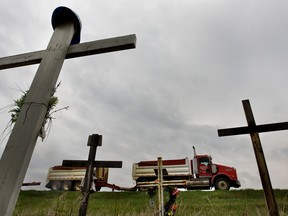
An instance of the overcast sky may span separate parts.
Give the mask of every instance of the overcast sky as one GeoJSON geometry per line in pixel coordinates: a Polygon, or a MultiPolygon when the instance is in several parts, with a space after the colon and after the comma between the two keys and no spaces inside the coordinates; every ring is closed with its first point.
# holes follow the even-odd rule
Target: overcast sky
{"type": "MultiPolygon", "coordinates": [[[[45,49],[52,35],[51,15],[57,6],[67,6],[78,14],[82,23],[81,42],[85,42],[131,34],[137,34],[137,45],[136,49],[66,60],[58,80],[62,83],[55,94],[59,99],[58,109],[69,105],[69,109],[54,113],[49,135],[43,143],[39,138],[24,182],[41,181],[44,189],[48,167],[61,164],[63,159],[87,159],[89,149],[87,145],[88,136],[92,134],[103,134],[103,145],[98,148],[96,158],[100,160],[123,160],[123,169],[110,169],[109,183],[129,187],[134,185],[131,174],[132,163],[144,160],[155,160],[160,156],[164,159],[175,159],[193,156],[192,146],[195,146],[199,154],[211,154],[214,162],[235,167],[243,188],[253,188],[258,189],[262,187],[251,141],[249,135],[226,137],[218,137],[217,130],[223,128],[238,127],[247,125],[241,101],[249,98],[257,125],[288,121],[288,59],[288,2],[283,0],[276,1],[220,0],[159,0],[155,1],[139,0],[111,0],[61,1],[27,0],[25,1],[0,1],[0,57],[45,49]]],[[[0,71],[0,132],[4,131],[10,119],[9,110],[14,100],[20,98],[22,90],[29,89],[38,65],[0,71]]],[[[287,188],[288,131],[280,131],[260,134],[273,188],[287,188]]],[[[0,148],[1,155],[7,142],[2,134],[0,148]]]]}

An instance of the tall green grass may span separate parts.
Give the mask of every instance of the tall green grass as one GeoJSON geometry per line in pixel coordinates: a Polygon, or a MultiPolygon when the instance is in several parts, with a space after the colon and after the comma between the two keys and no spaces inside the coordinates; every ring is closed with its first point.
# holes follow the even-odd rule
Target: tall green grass
{"type": "MultiPolygon", "coordinates": [[[[182,216],[214,216],[225,215],[238,216],[251,215],[262,216],[269,215],[266,206],[263,190],[233,190],[231,191],[186,191],[180,192],[177,200],[178,208],[175,215],[182,216]]],[[[21,191],[13,216],[73,216],[78,214],[80,203],[82,197],[80,192],[37,191],[21,191]]],[[[155,206],[149,206],[149,196],[144,192],[98,192],[90,195],[87,213],[87,216],[154,216],[157,211],[157,195],[155,198],[155,206]]],[[[288,216],[288,190],[275,190],[275,194],[279,211],[281,216],[288,216]]],[[[166,194],[165,200],[168,200],[168,194],[166,194]]]]}

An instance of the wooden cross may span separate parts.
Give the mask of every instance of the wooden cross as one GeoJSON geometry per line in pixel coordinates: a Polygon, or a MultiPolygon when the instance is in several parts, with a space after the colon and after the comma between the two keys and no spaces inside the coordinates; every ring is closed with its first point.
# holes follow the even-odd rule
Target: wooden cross
{"type": "Polygon", "coordinates": [[[97,134],[94,134],[89,136],[87,146],[90,146],[88,160],[63,160],[62,165],[62,166],[69,167],[86,167],[86,171],[84,180],[83,191],[82,189],[83,196],[80,207],[79,212],[79,216],[85,216],[87,211],[89,198],[90,190],[93,179],[92,177],[93,171],[95,167],[110,168],[122,168],[122,161],[95,161],[96,151],[98,146],[102,146],[102,136],[97,134]]]}
{"type": "Polygon", "coordinates": [[[8,141],[1,158],[0,165],[0,216],[12,216],[19,194],[37,139],[47,111],[47,107],[55,86],[62,66],[64,62],[65,58],[72,58],[82,56],[128,49],[136,47],[136,39],[135,35],[131,35],[87,43],[79,44],[80,38],[81,23],[77,15],[71,9],[64,7],[59,7],[54,10],[52,17],[52,24],[54,31],[46,50],[23,54],[0,59],[0,68],[3,69],[33,64],[41,62],[26,97],[26,99],[8,141]]]}
{"type": "Polygon", "coordinates": [[[256,123],[252,111],[249,100],[243,100],[242,102],[248,125],[248,127],[243,127],[224,129],[218,129],[218,136],[227,136],[245,134],[250,134],[256,159],[265,196],[266,202],[267,207],[270,215],[273,216],[278,216],[279,214],[275,198],[274,191],[273,191],[266,162],[259,135],[259,133],[264,132],[276,131],[283,130],[288,130],[288,122],[274,123],[275,124],[256,125],[256,123]]]}
{"type": "Polygon", "coordinates": [[[93,179],[93,173],[94,167],[105,167],[122,168],[122,161],[95,161],[96,151],[98,146],[102,146],[102,136],[97,134],[89,135],[87,147],[88,146],[90,146],[88,161],[64,160],[62,164],[62,166],[79,166],[81,167],[86,166],[86,171],[82,193],[83,193],[83,198],[82,198],[79,210],[79,216],[86,216],[88,205],[90,190],[93,179]]]}

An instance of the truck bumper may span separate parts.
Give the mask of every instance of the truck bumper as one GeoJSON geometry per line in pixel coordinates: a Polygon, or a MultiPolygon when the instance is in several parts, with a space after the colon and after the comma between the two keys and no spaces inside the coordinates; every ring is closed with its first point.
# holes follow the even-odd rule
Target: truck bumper
{"type": "Polygon", "coordinates": [[[234,184],[234,187],[237,188],[241,187],[241,184],[239,180],[236,180],[234,184]]]}

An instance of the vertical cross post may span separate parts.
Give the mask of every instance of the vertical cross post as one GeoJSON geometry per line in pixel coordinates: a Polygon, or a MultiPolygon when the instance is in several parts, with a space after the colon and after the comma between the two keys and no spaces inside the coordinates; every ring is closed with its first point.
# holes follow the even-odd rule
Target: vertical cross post
{"type": "Polygon", "coordinates": [[[70,45],[71,41],[77,30],[75,28],[80,26],[78,18],[70,9],[57,12],[57,18],[55,24],[55,29],[39,67],[27,95],[26,99],[18,117],[0,161],[0,215],[7,216],[12,216],[19,194],[37,139],[47,111],[47,107],[55,86],[68,49],[70,45]],[[75,24],[75,20],[77,20],[78,24],[75,24]]]}
{"type": "Polygon", "coordinates": [[[88,159],[85,177],[84,182],[83,190],[82,191],[83,195],[79,211],[79,216],[86,216],[86,212],[87,212],[89,198],[90,190],[93,179],[92,175],[93,175],[94,168],[94,164],[96,153],[97,148],[98,146],[102,146],[102,136],[97,134],[89,135],[87,147],[88,146],[90,146],[89,154],[88,159]]]}
{"type": "Polygon", "coordinates": [[[162,157],[158,157],[157,163],[158,165],[158,208],[159,216],[164,216],[164,202],[163,185],[163,176],[162,161],[162,157]]]}
{"type": "Polygon", "coordinates": [[[244,134],[250,134],[257,163],[261,181],[263,189],[265,195],[266,203],[269,213],[269,215],[274,216],[279,216],[278,208],[277,205],[268,170],[266,163],[264,154],[259,136],[259,132],[267,132],[271,131],[284,130],[288,129],[288,122],[276,123],[272,124],[260,125],[256,125],[256,123],[252,111],[249,100],[243,100],[242,102],[247,122],[248,127],[231,128],[225,129],[218,129],[218,136],[226,136],[244,134]]]}
{"type": "MultiPolygon", "coordinates": [[[[265,194],[266,202],[270,215],[276,216],[279,215],[277,206],[274,193],[270,179],[270,178],[265,158],[260,139],[258,132],[251,132],[250,135],[256,159],[258,165],[258,169],[259,171],[263,189],[265,194]]],[[[256,127],[256,123],[253,115],[249,100],[244,100],[242,102],[247,121],[248,127],[256,127]]]]}

